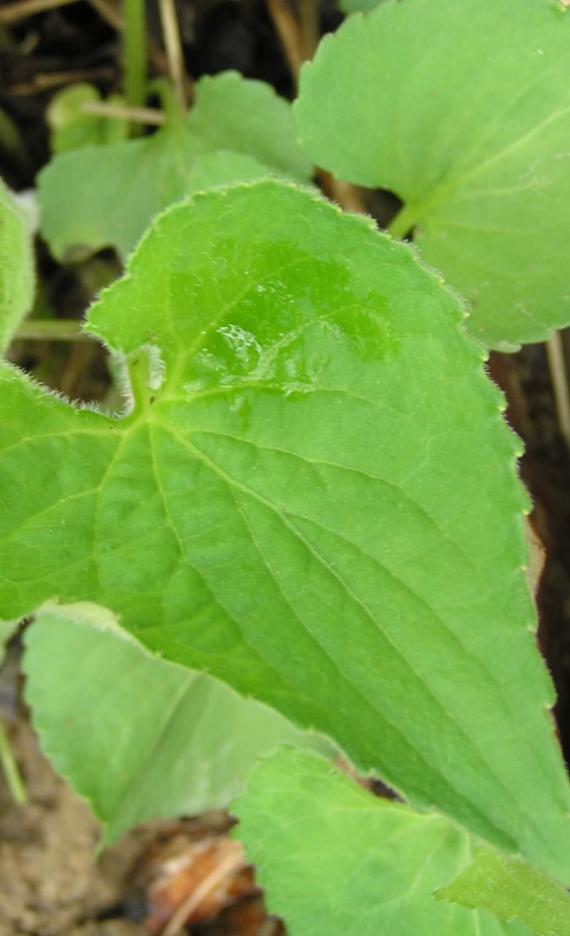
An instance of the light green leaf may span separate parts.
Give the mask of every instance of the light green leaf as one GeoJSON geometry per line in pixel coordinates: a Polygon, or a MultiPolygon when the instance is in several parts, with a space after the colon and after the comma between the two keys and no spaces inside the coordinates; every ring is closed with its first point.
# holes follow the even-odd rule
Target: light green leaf
{"type": "Polygon", "coordinates": [[[226,808],[241,787],[244,774],[258,754],[281,742],[307,744],[311,741],[272,709],[241,697],[215,679],[152,656],[122,629],[110,613],[91,604],[44,607],[26,632],[24,666],[27,677],[26,693],[43,749],[63,776],[90,802],[96,815],[104,824],[103,844],[108,844],[129,828],[149,818],[197,814],[210,809],[226,808]]]}
{"type": "MultiPolygon", "coordinates": [[[[51,133],[51,147],[54,152],[61,153],[90,145],[119,143],[128,137],[128,120],[105,117],[83,111],[83,105],[90,103],[101,103],[101,98],[98,89],[88,83],[78,83],[67,87],[55,94],[48,107],[46,114],[51,133]]],[[[124,99],[117,95],[113,95],[105,102],[111,105],[124,104],[124,99]]]]}
{"type": "Polygon", "coordinates": [[[182,126],[167,126],[151,136],[104,147],[90,146],[56,156],[38,176],[38,190],[41,215],[41,230],[55,258],[68,262],[79,260],[104,247],[114,246],[123,257],[130,252],[154,216],[169,204],[179,200],[186,194],[194,148],[192,138],[182,126]]]}
{"type": "Polygon", "coordinates": [[[471,301],[470,329],[489,346],[510,350],[521,342],[542,340],[554,329],[570,323],[570,292],[567,275],[570,222],[570,85],[567,79],[570,17],[557,0],[461,0],[407,0],[385,3],[368,17],[351,17],[334,36],[325,38],[313,63],[304,66],[296,114],[302,146],[315,162],[348,181],[391,190],[405,202],[406,212],[393,230],[400,235],[415,226],[414,236],[426,261],[441,270],[450,283],[471,301]]]}
{"type": "Polygon", "coordinates": [[[32,306],[34,287],[34,263],[29,218],[0,178],[0,355],[4,352],[18,326],[32,306]]]}
{"type": "Polygon", "coordinates": [[[0,398],[0,493],[10,510],[0,511],[0,615],[16,619],[55,594],[69,602],[93,600],[111,609],[146,645],[177,661],[211,673],[274,707],[295,722],[332,736],[361,769],[373,769],[417,804],[436,805],[495,843],[520,848],[533,862],[569,877],[568,785],[547,710],[554,696],[532,634],[536,619],[522,570],[527,560],[522,518],[528,503],[513,467],[520,445],[501,419],[502,399],[483,371],[480,348],[462,333],[462,308],[406,246],[378,234],[369,219],[346,215],[304,189],[268,181],[207,193],[164,214],[141,243],[124,278],[106,291],[89,313],[87,330],[128,356],[135,405],[124,419],[70,407],[5,367],[0,398]]]}
{"type": "Polygon", "coordinates": [[[312,164],[299,148],[289,103],[275,93],[271,86],[260,81],[246,80],[236,71],[229,71],[213,77],[205,76],[197,83],[195,102],[187,117],[188,126],[205,151],[231,150],[253,157],[268,167],[279,170],[281,174],[303,181],[309,180],[313,172],[312,164]]]}
{"type": "Polygon", "coordinates": [[[215,185],[244,181],[260,175],[282,175],[303,181],[310,179],[312,168],[297,146],[289,104],[264,83],[244,79],[234,71],[212,77],[206,77],[197,83],[195,103],[185,120],[171,116],[166,125],[152,136],[104,147],[88,147],[58,156],[39,174],[39,193],[42,231],[55,258],[71,260],[107,246],[115,246],[124,257],[132,250],[152,218],[163,209],[203,186],[205,177],[212,176],[215,185]],[[194,167],[198,170],[198,178],[194,181],[194,167]],[[230,151],[219,157],[218,150],[230,151]],[[209,169],[208,157],[214,160],[209,169]]]}
{"type": "Polygon", "coordinates": [[[377,8],[384,0],[339,0],[339,7],[345,14],[360,13],[367,13],[377,8]]]}
{"type": "Polygon", "coordinates": [[[504,920],[517,919],[525,923],[540,936],[570,936],[570,896],[566,890],[543,873],[519,859],[508,857],[490,848],[480,848],[476,852],[473,860],[457,879],[436,894],[440,899],[453,902],[469,908],[483,908],[504,920]]]}
{"type": "Polygon", "coordinates": [[[213,187],[227,186],[229,180],[237,180],[241,182],[248,182],[277,175],[252,157],[247,155],[229,151],[221,150],[215,153],[207,153],[197,157],[194,162],[189,187],[189,195],[213,187]]]}
{"type": "Polygon", "coordinates": [[[528,936],[529,930],[517,924],[503,925],[487,915],[440,903],[433,896],[433,890],[462,870],[471,853],[468,836],[441,816],[416,813],[403,805],[375,798],[316,756],[283,749],[263,759],[248,777],[247,789],[232,810],[240,820],[236,835],[245,844],[247,858],[257,865],[256,877],[265,890],[269,909],[284,918],[290,936],[315,936],[316,932],[334,936],[384,936],[528,936]]]}

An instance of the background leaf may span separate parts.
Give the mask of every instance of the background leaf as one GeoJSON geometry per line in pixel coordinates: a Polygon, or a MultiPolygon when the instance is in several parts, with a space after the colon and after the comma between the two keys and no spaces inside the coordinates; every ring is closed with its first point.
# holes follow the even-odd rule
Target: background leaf
{"type": "Polygon", "coordinates": [[[188,195],[214,187],[227,186],[229,180],[236,180],[240,182],[248,182],[268,177],[272,174],[267,168],[251,156],[230,151],[222,150],[214,153],[207,153],[196,157],[193,166],[188,195]]]}
{"type": "Polygon", "coordinates": [[[469,326],[475,335],[492,347],[511,349],[521,342],[542,340],[556,328],[570,323],[570,294],[567,275],[570,228],[570,87],[567,81],[570,16],[554,0],[497,0],[487,4],[476,0],[407,0],[383,4],[367,18],[353,17],[334,36],[324,39],[314,61],[303,68],[296,114],[302,146],[316,163],[349,181],[393,191],[406,203],[406,214],[397,229],[401,235],[415,225],[414,236],[426,261],[440,270],[472,304],[469,326]]]}
{"type": "Polygon", "coordinates": [[[196,101],[186,119],[170,119],[164,127],[149,137],[102,147],[87,147],[55,157],[38,177],[42,232],[56,258],[72,260],[107,246],[114,246],[123,257],[132,250],[155,214],[202,186],[209,176],[216,185],[248,180],[260,176],[283,175],[304,181],[310,179],[312,168],[297,146],[289,104],[262,82],[244,79],[237,72],[228,72],[212,77],[205,77],[195,85],[196,101]],[[194,167],[198,168],[198,178],[194,180],[194,167]]]}
{"type": "Polygon", "coordinates": [[[540,936],[570,936],[570,896],[566,890],[541,872],[519,859],[514,859],[488,848],[481,848],[476,851],[473,861],[456,880],[438,892],[437,897],[471,908],[483,908],[507,921],[515,918],[527,924],[540,936]]]}
{"type": "Polygon", "coordinates": [[[257,878],[266,891],[269,909],[285,919],[290,936],[313,936],[317,930],[331,936],[356,933],[360,936],[508,936],[524,936],[530,932],[518,924],[503,925],[488,915],[442,904],[433,897],[433,890],[460,870],[470,855],[469,837],[440,816],[419,814],[402,805],[376,798],[315,756],[283,749],[263,759],[248,777],[247,791],[232,808],[240,821],[236,834],[245,844],[247,858],[257,864],[257,878]]]}
{"type": "Polygon", "coordinates": [[[386,0],[340,0],[339,5],[340,8],[346,15],[359,12],[363,13],[367,13],[373,10],[383,2],[386,0]]]}
{"type": "Polygon", "coordinates": [[[538,864],[569,878],[568,785],[547,710],[554,697],[533,636],[534,612],[523,573],[527,558],[522,516],[528,504],[513,467],[519,444],[501,419],[502,398],[483,372],[480,349],[462,333],[462,309],[437,278],[419,266],[409,248],[378,234],[368,219],[346,215],[305,190],[269,181],[204,194],[162,216],[140,245],[124,278],[105,292],[89,313],[88,330],[129,357],[135,405],[125,419],[74,408],[44,393],[10,367],[2,372],[0,492],[11,508],[0,514],[0,614],[15,619],[57,594],[65,601],[95,600],[113,610],[146,645],[177,661],[211,673],[276,708],[296,723],[330,734],[362,770],[373,769],[417,804],[436,805],[497,844],[520,849],[538,864]]]}
{"type": "MultiPolygon", "coordinates": [[[[53,153],[61,153],[90,145],[119,143],[128,137],[128,122],[123,119],[105,117],[83,111],[82,106],[88,103],[101,103],[101,96],[97,88],[87,83],[78,83],[65,88],[54,95],[47,109],[46,115],[51,132],[50,140],[53,153]]],[[[125,104],[123,98],[118,95],[113,95],[105,102],[112,105],[125,104]]]]}
{"type": "Polygon", "coordinates": [[[205,151],[231,150],[252,156],[265,165],[273,168],[282,174],[304,181],[310,179],[313,170],[311,161],[303,154],[298,145],[290,107],[287,101],[276,94],[271,86],[260,81],[247,80],[235,71],[229,71],[212,77],[206,75],[197,83],[195,101],[187,117],[188,126],[205,151]]]}
{"type": "Polygon", "coordinates": [[[34,264],[30,223],[24,211],[0,178],[0,355],[4,352],[18,326],[32,306],[34,286],[34,264]]]}
{"type": "Polygon", "coordinates": [[[325,750],[325,742],[311,741],[272,709],[240,697],[217,680],[150,655],[116,623],[112,615],[96,605],[46,606],[26,632],[24,666],[27,677],[26,692],[41,743],[54,765],[90,803],[104,826],[103,844],[108,844],[129,828],[149,818],[195,815],[210,809],[226,808],[241,788],[244,773],[259,754],[280,742],[314,744],[325,750]]]}

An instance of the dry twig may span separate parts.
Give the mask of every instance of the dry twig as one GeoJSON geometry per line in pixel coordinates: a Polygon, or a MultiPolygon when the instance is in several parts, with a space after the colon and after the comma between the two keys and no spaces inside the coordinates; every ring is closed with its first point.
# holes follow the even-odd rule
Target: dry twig
{"type": "Polygon", "coordinates": [[[266,0],[267,7],[283,49],[289,67],[296,84],[300,69],[305,59],[302,36],[298,22],[286,0],[266,0]]]}
{"type": "Polygon", "coordinates": [[[88,0],[88,2],[99,15],[103,19],[113,28],[118,31],[121,31],[123,27],[123,19],[118,8],[107,0],[88,0]]]}
{"type": "Polygon", "coordinates": [[[115,119],[122,119],[132,122],[155,126],[162,126],[165,122],[165,114],[160,110],[152,108],[138,107],[139,108],[117,105],[113,105],[102,102],[86,102],[81,107],[82,112],[115,119]]]}
{"type": "Polygon", "coordinates": [[[160,13],[169,72],[172,81],[176,89],[179,101],[183,111],[186,107],[186,75],[183,51],[174,0],[160,0],[160,13]]]}
{"type": "MultiPolygon", "coordinates": [[[[313,55],[318,39],[318,34],[312,39],[308,38],[309,29],[308,24],[304,25],[307,32],[304,36],[301,27],[288,4],[287,0],[266,0],[267,7],[285,54],[291,72],[296,85],[302,62],[313,55]]],[[[321,186],[326,195],[339,204],[344,210],[359,213],[365,213],[366,207],[360,190],[351,184],[338,180],[323,170],[318,170],[318,175],[321,186]]],[[[309,3],[313,8],[312,17],[318,9],[315,0],[302,0],[306,7],[309,3]]],[[[309,15],[305,9],[305,16],[309,15]]]]}
{"type": "Polygon", "coordinates": [[[319,0],[298,0],[299,4],[299,15],[301,34],[303,46],[303,56],[304,60],[308,60],[312,59],[318,44],[320,36],[320,9],[319,0]]]}
{"type": "Polygon", "coordinates": [[[30,16],[45,11],[73,3],[78,2],[78,0],[18,0],[18,2],[12,3],[0,10],[0,22],[6,24],[13,23],[30,16]]]}
{"type": "Polygon", "coordinates": [[[213,869],[209,875],[203,879],[199,886],[194,889],[177,909],[162,932],[161,936],[177,936],[194,911],[225,879],[241,870],[245,865],[243,854],[240,850],[231,853],[213,869]]]}
{"type": "Polygon", "coordinates": [[[548,362],[558,421],[561,433],[570,449],[570,393],[562,337],[560,332],[555,332],[553,336],[547,341],[546,346],[548,362]]]}

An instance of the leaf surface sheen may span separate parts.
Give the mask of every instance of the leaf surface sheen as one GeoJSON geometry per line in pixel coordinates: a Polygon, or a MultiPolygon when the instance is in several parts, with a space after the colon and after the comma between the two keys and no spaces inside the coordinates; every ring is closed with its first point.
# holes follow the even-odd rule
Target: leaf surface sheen
{"type": "Polygon", "coordinates": [[[501,420],[502,398],[483,373],[480,348],[462,333],[462,309],[434,275],[420,267],[410,249],[377,233],[368,219],[346,216],[309,192],[272,181],[206,193],[164,214],[142,241],[124,278],[103,294],[89,314],[87,330],[129,358],[135,406],[122,420],[69,407],[9,368],[3,371],[0,495],[11,508],[0,513],[0,616],[17,619],[54,595],[67,602],[93,600],[111,609],[142,642],[177,662],[208,670],[240,691],[271,704],[296,723],[331,735],[361,769],[373,769],[416,804],[439,807],[498,844],[520,848],[531,860],[564,878],[568,876],[568,787],[547,711],[554,696],[533,641],[534,613],[522,572],[526,559],[522,515],[528,503],[512,467],[520,445],[501,420]],[[154,360],[151,391],[144,375],[148,360],[154,360]]]}
{"type": "Polygon", "coordinates": [[[212,678],[153,656],[124,631],[108,611],[91,604],[63,606],[45,605],[25,634],[26,697],[32,708],[33,723],[43,747],[57,769],[90,804],[104,826],[101,844],[106,846],[136,824],[156,817],[172,818],[226,808],[241,789],[243,774],[258,755],[278,743],[313,744],[325,750],[324,742],[300,732],[274,710],[236,695],[230,688],[212,678]]]}
{"type": "Polygon", "coordinates": [[[286,748],[264,757],[248,777],[247,788],[232,809],[240,821],[235,834],[245,843],[248,859],[257,865],[257,878],[264,889],[270,911],[283,917],[292,936],[313,936],[317,931],[337,936],[353,933],[365,936],[532,936],[530,931],[518,923],[504,924],[484,913],[444,904],[433,898],[433,891],[460,871],[470,856],[471,846],[467,835],[441,816],[419,814],[402,805],[378,799],[316,757],[286,748]]]}
{"type": "Polygon", "coordinates": [[[522,342],[539,341],[570,321],[570,291],[567,278],[570,188],[570,86],[565,79],[569,68],[570,18],[556,0],[493,0],[492,4],[471,0],[408,0],[386,3],[367,17],[352,16],[335,35],[324,39],[314,61],[303,68],[296,114],[301,144],[316,163],[353,183],[389,189],[402,199],[408,211],[400,235],[415,226],[414,237],[426,261],[438,269],[472,303],[470,330],[489,346],[510,351],[522,342]]]}
{"type": "Polygon", "coordinates": [[[149,137],[103,146],[88,146],[56,156],[39,175],[39,196],[42,215],[42,231],[57,259],[71,258],[113,245],[124,258],[132,250],[154,216],[173,203],[193,193],[204,184],[227,184],[257,177],[283,176],[302,181],[310,180],[312,166],[296,144],[290,105],[264,83],[242,78],[238,73],[230,71],[213,77],[204,77],[196,84],[196,102],[185,118],[168,119],[165,126],[149,137]]]}

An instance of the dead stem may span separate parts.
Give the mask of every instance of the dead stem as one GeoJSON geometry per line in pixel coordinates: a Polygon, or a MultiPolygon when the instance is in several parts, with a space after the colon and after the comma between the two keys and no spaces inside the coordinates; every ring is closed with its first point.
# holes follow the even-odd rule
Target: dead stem
{"type": "Polygon", "coordinates": [[[78,2],[78,0],[20,0],[0,10],[0,22],[7,24],[16,22],[20,20],[38,13],[73,3],[78,2]]]}
{"type": "Polygon", "coordinates": [[[13,337],[13,341],[22,340],[55,341],[74,342],[93,341],[92,337],[81,329],[81,321],[69,319],[28,319],[21,323],[13,337]]]}
{"type": "Polygon", "coordinates": [[[192,891],[178,908],[162,931],[161,936],[177,936],[184,926],[185,922],[204,899],[211,894],[220,883],[228,876],[241,870],[246,864],[242,853],[232,853],[216,867],[212,871],[201,883],[196,889],[192,891]]]}
{"type": "Polygon", "coordinates": [[[184,111],[187,105],[186,94],[186,75],[183,51],[174,0],[160,0],[160,13],[169,74],[176,90],[180,105],[184,111]]]}
{"type": "Polygon", "coordinates": [[[557,331],[546,343],[547,356],[559,427],[567,445],[570,449],[570,396],[566,364],[561,333],[557,331]]]}
{"type": "Polygon", "coordinates": [[[104,102],[86,102],[81,107],[82,112],[96,115],[113,119],[121,119],[132,122],[155,126],[162,126],[165,122],[165,114],[160,110],[152,108],[111,105],[104,102]]]}
{"type": "Polygon", "coordinates": [[[29,83],[12,85],[6,89],[11,94],[24,96],[38,94],[55,87],[83,81],[104,80],[112,80],[114,76],[114,70],[106,66],[96,67],[96,68],[81,70],[42,74],[36,74],[29,83]]]}
{"type": "MultiPolygon", "coordinates": [[[[305,60],[311,58],[318,42],[318,9],[317,0],[302,0],[301,15],[313,20],[311,26],[306,22],[303,30],[288,4],[287,0],[266,0],[266,4],[281,44],[293,78],[297,86],[301,66],[305,60]],[[311,37],[307,34],[314,29],[316,34],[311,37]],[[309,14],[306,8],[309,4],[312,8],[309,14]]],[[[359,213],[366,213],[365,202],[359,189],[349,183],[338,180],[323,170],[318,169],[317,174],[323,192],[344,210],[359,213]]]]}
{"type": "Polygon", "coordinates": [[[317,174],[323,192],[332,200],[336,202],[342,209],[348,212],[359,213],[366,213],[366,207],[363,196],[360,189],[350,183],[337,179],[332,175],[324,170],[318,169],[317,174]]]}
{"type": "Polygon", "coordinates": [[[297,84],[300,68],[305,59],[302,36],[298,22],[286,0],[266,0],[266,5],[283,49],[284,54],[296,85],[297,84]]]}
{"type": "Polygon", "coordinates": [[[118,8],[107,0],[88,0],[88,2],[99,15],[103,19],[113,28],[118,31],[123,30],[123,18],[118,8]]]}
{"type": "Polygon", "coordinates": [[[299,6],[299,16],[301,33],[303,48],[303,56],[304,60],[308,60],[312,59],[318,44],[320,36],[320,4],[319,0],[298,0],[299,6]]]}

